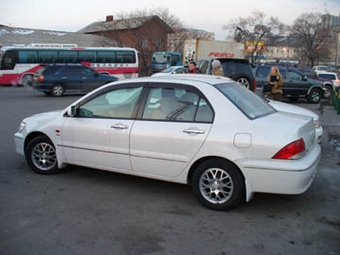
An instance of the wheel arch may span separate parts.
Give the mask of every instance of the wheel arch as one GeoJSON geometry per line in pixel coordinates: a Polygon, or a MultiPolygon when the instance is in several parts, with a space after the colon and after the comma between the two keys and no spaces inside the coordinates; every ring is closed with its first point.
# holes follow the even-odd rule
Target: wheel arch
{"type": "Polygon", "coordinates": [[[310,87],[307,94],[306,93],[307,100],[309,103],[313,103],[314,104],[319,103],[322,98],[324,98],[324,91],[322,87],[317,86],[314,86],[310,87]],[[318,101],[316,102],[312,100],[312,95],[313,91],[318,91],[320,93],[320,97],[318,101]]]}
{"type": "Polygon", "coordinates": [[[191,166],[187,176],[187,183],[188,185],[192,185],[192,181],[194,173],[199,165],[204,162],[210,160],[214,160],[214,159],[218,160],[222,160],[227,162],[235,166],[235,168],[237,168],[241,175],[243,179],[243,181],[245,181],[245,177],[243,173],[239,167],[233,162],[227,159],[222,157],[211,156],[208,156],[201,158],[194,162],[191,166]]]}
{"type": "Polygon", "coordinates": [[[31,141],[35,138],[41,136],[43,136],[47,138],[54,146],[55,147],[58,159],[58,168],[63,168],[67,166],[67,164],[63,163],[64,161],[64,157],[62,153],[60,153],[59,149],[55,144],[51,138],[46,134],[45,133],[36,131],[36,132],[29,133],[25,139],[24,144],[24,151],[25,157],[27,157],[26,152],[27,147],[30,142],[31,141]]]}
{"type": "Polygon", "coordinates": [[[24,142],[24,150],[26,155],[26,150],[27,146],[31,140],[39,136],[44,136],[48,138],[51,142],[52,143],[53,143],[51,139],[44,133],[40,132],[33,132],[29,134],[28,134],[24,142]]]}

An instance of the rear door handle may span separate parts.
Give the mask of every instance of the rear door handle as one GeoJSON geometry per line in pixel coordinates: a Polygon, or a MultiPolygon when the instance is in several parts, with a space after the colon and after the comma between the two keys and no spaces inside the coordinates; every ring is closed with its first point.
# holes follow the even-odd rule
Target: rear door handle
{"type": "Polygon", "coordinates": [[[196,129],[192,128],[187,129],[183,130],[184,133],[193,134],[204,134],[205,132],[204,130],[196,129]]]}

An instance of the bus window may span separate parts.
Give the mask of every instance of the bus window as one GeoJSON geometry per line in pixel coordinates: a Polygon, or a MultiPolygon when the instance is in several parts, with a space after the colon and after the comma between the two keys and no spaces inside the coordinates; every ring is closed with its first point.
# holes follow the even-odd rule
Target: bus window
{"type": "Polygon", "coordinates": [[[85,50],[83,51],[79,51],[79,60],[80,64],[82,62],[96,62],[96,51],[89,51],[85,50]]]}
{"type": "Polygon", "coordinates": [[[18,58],[18,63],[37,63],[37,52],[35,51],[30,51],[26,50],[28,51],[19,51],[18,58]]]}
{"type": "Polygon", "coordinates": [[[38,51],[38,62],[41,63],[56,63],[58,58],[58,51],[56,50],[40,50],[42,51],[38,51]]]}
{"type": "Polygon", "coordinates": [[[98,51],[97,54],[97,63],[114,63],[115,61],[115,53],[112,51],[98,51]]]}
{"type": "Polygon", "coordinates": [[[135,53],[132,51],[117,51],[116,54],[117,55],[116,57],[117,63],[135,63],[136,61],[135,57],[135,53]]]}
{"type": "Polygon", "coordinates": [[[78,58],[78,56],[77,51],[59,51],[59,61],[57,62],[64,63],[79,63],[78,58]]]}

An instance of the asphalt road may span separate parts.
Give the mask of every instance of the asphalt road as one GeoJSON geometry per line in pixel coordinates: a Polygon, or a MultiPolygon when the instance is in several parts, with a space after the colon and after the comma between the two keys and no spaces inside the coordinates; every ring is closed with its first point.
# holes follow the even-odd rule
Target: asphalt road
{"type": "Polygon", "coordinates": [[[61,174],[48,176],[35,174],[29,169],[24,158],[15,153],[13,136],[23,118],[32,114],[66,107],[70,103],[76,100],[80,96],[68,96],[60,98],[51,98],[31,89],[16,87],[0,87],[0,119],[1,123],[0,142],[0,255],[42,255],[145,254],[185,254],[230,255],[238,254],[247,255],[282,255],[286,254],[331,255],[340,254],[340,153],[334,149],[340,140],[340,116],[335,114],[333,107],[326,101],[316,105],[310,105],[301,100],[297,104],[319,113],[325,129],[322,145],[323,154],[315,181],[306,193],[296,196],[256,194],[250,202],[230,211],[222,212],[208,210],[194,200],[190,187],[186,186],[73,166],[61,174]]]}

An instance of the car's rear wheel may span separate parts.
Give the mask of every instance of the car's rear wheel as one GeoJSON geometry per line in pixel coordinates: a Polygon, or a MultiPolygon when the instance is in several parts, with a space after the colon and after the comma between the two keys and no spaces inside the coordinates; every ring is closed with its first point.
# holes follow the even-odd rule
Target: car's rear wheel
{"type": "Polygon", "coordinates": [[[56,84],[52,87],[51,91],[50,95],[51,93],[51,95],[56,97],[61,96],[65,93],[65,90],[63,85],[61,84],[56,84]]]}
{"type": "Polygon", "coordinates": [[[216,210],[227,210],[241,203],[245,198],[245,188],[243,176],[238,168],[230,162],[222,159],[211,159],[213,160],[208,160],[199,165],[193,176],[192,187],[193,193],[199,202],[208,208],[216,210]]]}
{"type": "Polygon", "coordinates": [[[308,102],[311,103],[315,104],[320,102],[322,95],[321,90],[319,89],[314,88],[314,90],[313,88],[307,98],[308,102]]]}
{"type": "Polygon", "coordinates": [[[250,88],[250,84],[249,79],[248,79],[245,77],[239,77],[239,78],[235,80],[238,82],[246,88],[248,89],[250,88]]]}
{"type": "Polygon", "coordinates": [[[41,174],[53,174],[59,172],[57,161],[57,156],[56,152],[55,147],[51,141],[45,136],[37,136],[30,141],[27,146],[25,150],[25,154],[28,164],[31,168],[34,171],[41,174]]]}

